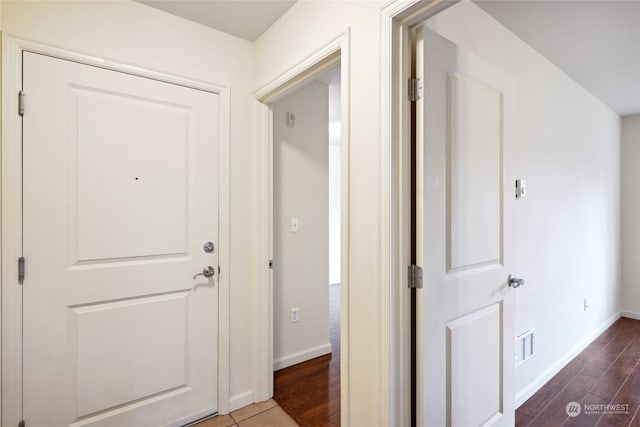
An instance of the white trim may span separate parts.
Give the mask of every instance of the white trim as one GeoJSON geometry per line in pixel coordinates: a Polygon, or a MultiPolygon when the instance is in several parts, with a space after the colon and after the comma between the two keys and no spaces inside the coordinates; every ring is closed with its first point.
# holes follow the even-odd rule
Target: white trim
{"type": "Polygon", "coordinates": [[[253,379],[254,401],[259,402],[267,400],[273,396],[273,343],[270,335],[273,327],[273,316],[271,308],[273,304],[272,284],[272,274],[273,270],[269,268],[269,262],[272,258],[272,205],[271,201],[272,187],[272,114],[270,108],[254,99],[256,130],[255,139],[256,155],[256,164],[254,181],[256,185],[256,247],[254,288],[252,317],[253,333],[252,345],[253,363],[253,379]]]}
{"type": "Polygon", "coordinates": [[[338,35],[308,57],[254,93],[255,98],[261,102],[267,104],[275,102],[295,90],[302,84],[308,81],[310,73],[317,75],[330,68],[340,60],[340,49],[342,45],[345,34],[348,36],[348,30],[338,35]]]}
{"type": "Polygon", "coordinates": [[[17,425],[22,415],[22,289],[18,282],[17,260],[22,255],[22,234],[21,149],[22,130],[20,117],[17,113],[17,93],[22,88],[20,50],[18,45],[3,35],[3,45],[2,136],[2,259],[2,417],[0,425],[17,425]]]}
{"type": "Polygon", "coordinates": [[[230,352],[231,348],[230,339],[230,248],[230,126],[231,95],[229,88],[224,88],[219,92],[221,109],[220,114],[220,130],[218,186],[218,245],[220,249],[218,253],[218,263],[219,267],[218,284],[219,288],[218,295],[218,414],[229,414],[230,396],[230,376],[231,372],[230,359],[230,352]]]}
{"type": "Polygon", "coordinates": [[[404,82],[406,78],[394,78],[407,67],[401,67],[401,62],[407,60],[405,52],[394,50],[398,42],[399,26],[394,18],[398,2],[389,5],[380,11],[381,39],[381,79],[380,98],[381,102],[380,149],[380,279],[380,354],[389,354],[380,358],[381,392],[379,414],[381,425],[409,425],[410,395],[409,385],[410,354],[409,294],[407,290],[407,275],[401,274],[403,265],[409,265],[410,261],[410,172],[406,167],[410,158],[410,152],[405,151],[411,142],[406,134],[407,117],[406,104],[397,93],[403,91],[397,87],[398,81],[404,82]],[[404,118],[404,126],[399,125],[400,118],[404,118]]]}
{"type": "Polygon", "coordinates": [[[248,391],[246,392],[232,396],[230,400],[229,407],[230,412],[234,411],[254,403],[254,391],[248,391]]]}
{"type": "Polygon", "coordinates": [[[2,273],[1,280],[2,302],[2,398],[1,425],[17,425],[22,415],[22,289],[17,280],[17,260],[22,253],[21,150],[21,120],[17,113],[17,94],[22,86],[22,52],[27,51],[141,77],[218,94],[220,98],[220,108],[219,183],[219,263],[222,273],[219,280],[218,405],[220,414],[229,410],[229,273],[230,263],[229,214],[230,91],[227,87],[138,67],[108,59],[91,56],[3,35],[2,124],[2,168],[1,257],[2,273]]]}
{"type": "Polygon", "coordinates": [[[618,320],[623,313],[617,313],[595,329],[580,342],[561,357],[553,364],[526,386],[516,393],[515,400],[515,407],[516,409],[529,399],[532,396],[546,383],[552,378],[600,335],[605,330],[618,320]]]}
{"type": "MultiPolygon", "coordinates": [[[[406,268],[410,262],[410,200],[410,106],[407,100],[407,80],[410,75],[411,54],[408,28],[413,25],[435,15],[455,3],[436,0],[425,3],[418,0],[396,0],[385,5],[380,11],[380,77],[381,129],[380,154],[380,246],[380,337],[380,399],[379,418],[381,425],[410,425],[410,419],[410,310],[406,268]]],[[[420,401],[418,397],[418,411],[420,411],[420,401]]]]}
{"type": "Polygon", "coordinates": [[[639,312],[624,310],[622,310],[620,316],[620,317],[624,317],[636,320],[640,320],[640,314],[639,312]]]}
{"type": "Polygon", "coordinates": [[[282,369],[322,356],[332,353],[332,348],[331,343],[327,343],[320,346],[315,347],[299,352],[279,358],[273,362],[273,369],[274,371],[282,369]]]}
{"type": "Polygon", "coordinates": [[[351,327],[350,306],[350,285],[351,281],[350,256],[350,232],[351,228],[350,203],[351,178],[350,171],[351,158],[350,143],[351,136],[350,129],[351,100],[350,96],[351,90],[351,71],[350,29],[348,28],[342,36],[340,48],[341,68],[341,149],[340,153],[341,169],[340,175],[341,179],[340,187],[341,197],[341,257],[340,264],[341,278],[340,301],[340,347],[341,357],[340,361],[341,419],[341,425],[348,427],[350,418],[350,331],[351,327]]]}
{"type": "Polygon", "coordinates": [[[141,67],[106,58],[88,55],[27,40],[14,38],[10,36],[3,35],[3,39],[6,39],[7,43],[15,43],[17,48],[21,51],[27,51],[92,66],[135,76],[147,78],[176,85],[218,94],[228,90],[228,87],[219,85],[212,83],[141,67]]]}
{"type": "Polygon", "coordinates": [[[268,105],[297,89],[316,76],[339,62],[341,73],[341,127],[342,131],[341,156],[341,321],[341,425],[349,425],[349,331],[350,327],[349,306],[349,238],[350,140],[350,29],[347,28],[298,64],[254,93],[257,102],[256,109],[256,152],[255,175],[256,191],[255,196],[257,217],[256,230],[256,272],[253,296],[255,301],[253,323],[253,335],[254,365],[253,386],[256,401],[268,400],[273,394],[273,296],[272,271],[267,267],[273,253],[272,240],[272,114],[268,105]]]}

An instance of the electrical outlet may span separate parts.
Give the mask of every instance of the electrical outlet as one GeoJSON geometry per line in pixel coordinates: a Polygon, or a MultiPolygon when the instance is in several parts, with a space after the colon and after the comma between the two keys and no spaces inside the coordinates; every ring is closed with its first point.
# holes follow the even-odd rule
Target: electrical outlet
{"type": "Polygon", "coordinates": [[[291,323],[295,323],[299,321],[299,308],[296,307],[291,309],[291,323]]]}
{"type": "Polygon", "coordinates": [[[584,298],[583,303],[583,309],[585,312],[589,308],[588,301],[586,298],[584,298]]]}

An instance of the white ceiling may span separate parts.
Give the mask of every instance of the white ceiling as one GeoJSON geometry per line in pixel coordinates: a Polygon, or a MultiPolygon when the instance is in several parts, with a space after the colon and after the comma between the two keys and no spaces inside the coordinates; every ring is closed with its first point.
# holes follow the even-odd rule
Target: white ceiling
{"type": "MultiPolygon", "coordinates": [[[[619,114],[626,115],[640,113],[640,0],[597,0],[585,1],[563,0],[474,0],[478,5],[530,45],[619,114]]],[[[137,0],[145,4],[239,37],[253,42],[271,25],[294,4],[294,0],[137,0]]]]}
{"type": "Polygon", "coordinates": [[[254,41],[281,16],[294,4],[296,0],[186,0],[135,0],[147,5],[224,32],[252,42],[254,41]]]}
{"type": "Polygon", "coordinates": [[[478,5],[619,114],[624,115],[640,113],[640,0],[616,1],[509,1],[475,0],[478,5]]]}

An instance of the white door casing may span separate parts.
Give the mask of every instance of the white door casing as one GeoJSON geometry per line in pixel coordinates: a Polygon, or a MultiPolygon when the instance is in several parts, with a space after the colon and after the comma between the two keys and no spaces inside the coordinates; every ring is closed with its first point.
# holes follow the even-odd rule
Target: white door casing
{"type": "Polygon", "coordinates": [[[176,425],[218,410],[218,247],[214,253],[203,252],[203,241],[218,243],[218,170],[221,106],[220,95],[37,54],[24,52],[23,85],[30,104],[23,120],[23,252],[27,262],[27,277],[23,289],[23,413],[28,425],[176,425]],[[213,279],[191,277],[210,264],[217,271],[213,279]]]}
{"type": "Polygon", "coordinates": [[[419,383],[419,426],[473,426],[488,425],[509,426],[514,424],[514,363],[513,359],[514,331],[514,290],[507,285],[512,247],[509,237],[509,219],[506,213],[514,195],[504,175],[503,150],[513,136],[513,79],[493,66],[426,28],[417,28],[416,64],[418,77],[423,77],[424,97],[417,102],[418,259],[424,270],[424,287],[418,295],[419,383]]]}
{"type": "MultiPolygon", "coordinates": [[[[304,60],[265,86],[255,92],[257,152],[256,157],[256,176],[258,223],[255,231],[258,243],[255,268],[258,273],[254,285],[255,311],[252,316],[255,333],[254,374],[254,397],[256,401],[265,400],[273,396],[273,271],[269,266],[269,260],[273,260],[273,116],[270,104],[293,92],[339,62],[341,76],[350,76],[350,29],[347,28],[328,43],[312,53],[304,60]]],[[[349,179],[349,134],[349,117],[350,93],[349,79],[343,77],[340,96],[341,100],[341,182],[340,187],[341,221],[341,311],[340,315],[341,333],[341,364],[340,368],[341,412],[341,421],[344,426],[350,423],[350,412],[349,321],[349,179]]]]}

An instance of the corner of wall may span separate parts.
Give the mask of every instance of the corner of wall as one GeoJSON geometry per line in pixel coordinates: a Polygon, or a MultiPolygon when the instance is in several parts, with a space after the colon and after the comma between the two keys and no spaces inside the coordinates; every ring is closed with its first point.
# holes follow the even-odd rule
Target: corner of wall
{"type": "Polygon", "coordinates": [[[640,248],[640,220],[637,215],[640,210],[640,191],[636,184],[640,176],[638,165],[640,161],[640,114],[626,116],[621,119],[621,215],[621,289],[620,305],[625,317],[636,318],[640,319],[640,304],[638,299],[640,295],[640,267],[635,258],[640,248]]]}

